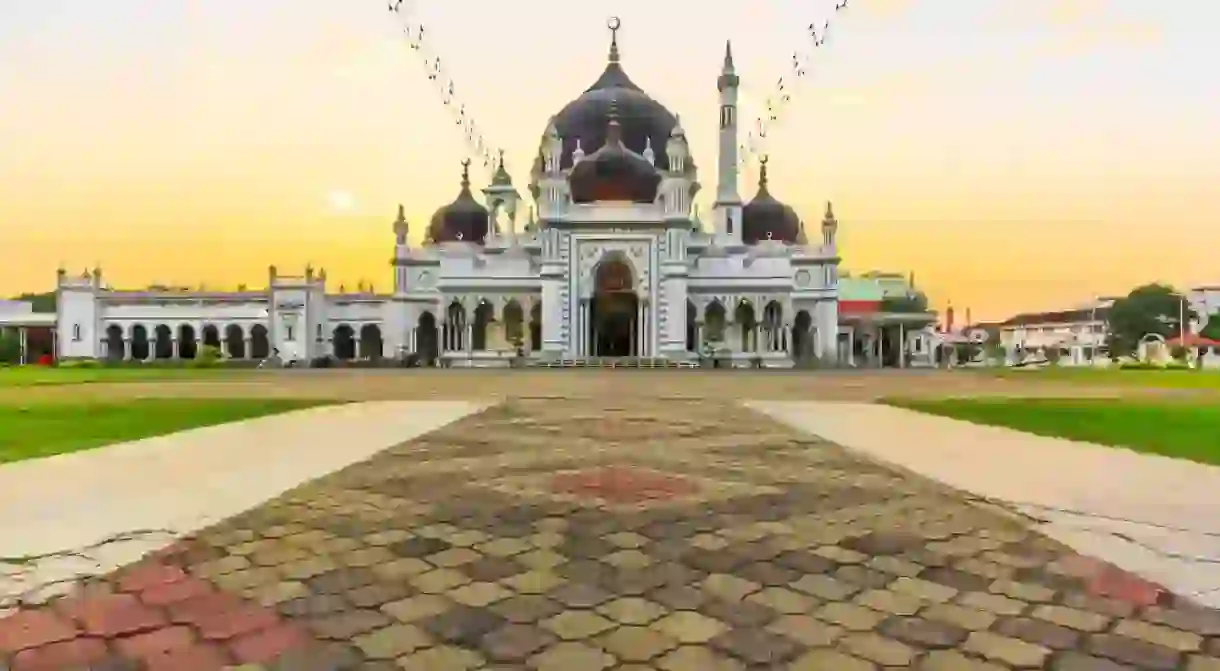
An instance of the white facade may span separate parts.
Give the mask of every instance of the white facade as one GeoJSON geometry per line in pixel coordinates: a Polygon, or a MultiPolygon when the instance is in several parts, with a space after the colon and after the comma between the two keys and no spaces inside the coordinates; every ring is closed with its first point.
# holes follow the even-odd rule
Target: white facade
{"type": "MultiPolygon", "coordinates": [[[[675,121],[663,148],[648,137],[642,152],[614,142],[619,129],[613,100],[604,145],[566,150],[554,121],[544,135],[531,185],[535,205],[524,228],[517,225],[520,198],[502,168],[482,194],[488,222],[480,239],[452,238],[412,247],[401,207],[394,225],[394,285],[391,293],[326,291],[324,270],[287,278],[271,268],[265,290],[221,293],[166,290],[121,291],[107,287],[98,269],[75,278],[59,271],[58,358],[186,358],[202,343],[220,345],[233,356],[261,358],[276,350],[285,359],[390,357],[413,352],[451,366],[506,366],[519,352],[533,359],[564,360],[604,357],[686,360],[710,345],[738,365],[788,366],[800,358],[842,359],[839,343],[837,223],[828,205],[820,236],[810,242],[800,237],[743,242],[743,204],[738,192],[737,78],[728,52],[720,76],[720,144],[712,231],[704,231],[691,206],[699,184],[683,130],[675,121]],[[572,173],[584,161],[598,161],[615,152],[619,163],[646,161],[655,173],[655,197],[649,202],[623,198],[575,199],[572,173]]],[[[612,46],[609,73],[619,87],[632,86],[618,68],[617,46],[612,46]]],[[[432,223],[441,226],[454,211],[441,208],[432,223]]],[[[462,200],[463,216],[479,205],[462,200]]],[[[623,118],[624,137],[630,136],[629,117],[623,118]]]]}

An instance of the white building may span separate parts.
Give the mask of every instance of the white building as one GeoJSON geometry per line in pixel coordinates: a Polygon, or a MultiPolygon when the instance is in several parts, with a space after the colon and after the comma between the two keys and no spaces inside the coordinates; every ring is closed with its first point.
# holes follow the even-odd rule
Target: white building
{"type": "Polygon", "coordinates": [[[328,355],[344,358],[389,357],[411,352],[452,367],[507,365],[519,348],[533,360],[572,360],[602,357],[683,360],[710,343],[738,365],[790,366],[800,358],[848,359],[855,334],[839,320],[837,223],[829,203],[812,241],[795,211],[769,194],[764,158],[757,193],[747,204],[739,194],[738,78],[728,45],[719,77],[719,154],[710,229],[705,230],[691,204],[702,185],[679,118],[638,88],[621,68],[616,40],[612,39],[607,67],[592,86],[557,113],[546,126],[528,187],[534,206],[522,217],[521,198],[501,162],[479,200],[471,189],[467,160],[456,199],[433,214],[423,246],[411,246],[402,207],[394,224],[393,293],[377,293],[370,287],[327,294],[325,271],[307,268],[301,276],[285,276],[272,267],[265,290],[231,292],[164,289],[125,291],[108,287],[98,269],[74,277],[61,270],[58,277],[57,358],[142,359],[192,357],[201,343],[219,346],[236,358],[263,358],[276,349],[285,358],[302,359],[328,355]]]}

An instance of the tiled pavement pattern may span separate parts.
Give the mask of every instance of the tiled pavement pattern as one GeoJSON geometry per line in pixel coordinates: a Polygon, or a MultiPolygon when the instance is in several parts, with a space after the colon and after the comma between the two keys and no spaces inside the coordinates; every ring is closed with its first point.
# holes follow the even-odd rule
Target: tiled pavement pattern
{"type": "Polygon", "coordinates": [[[745,668],[854,669],[1220,669],[1220,614],[1185,603],[1148,584],[1029,532],[1017,516],[975,505],[927,480],[890,470],[729,404],[650,400],[618,405],[541,398],[508,402],[289,493],[74,594],[0,618],[0,669],[219,669],[482,669],[714,671],[745,668]]]}

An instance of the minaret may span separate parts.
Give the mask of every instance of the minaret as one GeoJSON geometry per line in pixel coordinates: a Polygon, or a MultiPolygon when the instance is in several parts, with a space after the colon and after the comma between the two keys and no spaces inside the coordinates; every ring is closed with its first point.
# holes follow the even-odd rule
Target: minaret
{"type": "Polygon", "coordinates": [[[483,191],[485,198],[485,205],[489,211],[489,223],[493,224],[491,233],[498,235],[504,235],[507,240],[512,241],[515,236],[515,219],[520,196],[513,185],[511,177],[505,168],[504,159],[504,151],[500,150],[497,166],[490,183],[483,191]],[[499,216],[502,212],[508,220],[502,228],[499,216]]]}
{"type": "MultiPolygon", "coordinates": [[[[393,230],[395,237],[395,254],[393,264],[395,268],[394,285],[395,292],[405,292],[408,288],[408,270],[405,264],[410,255],[410,248],[408,239],[409,231],[409,225],[406,219],[404,206],[399,204],[396,218],[393,223],[393,230]]],[[[307,268],[307,275],[311,280],[313,272],[312,268],[307,268]]]]}
{"type": "Polygon", "coordinates": [[[739,79],[734,66],[730,42],[726,42],[725,54],[721,73],[717,81],[720,102],[719,125],[718,181],[715,201],[713,205],[715,234],[724,244],[741,243],[741,220],[742,202],[738,189],[738,141],[737,108],[739,79]]]}

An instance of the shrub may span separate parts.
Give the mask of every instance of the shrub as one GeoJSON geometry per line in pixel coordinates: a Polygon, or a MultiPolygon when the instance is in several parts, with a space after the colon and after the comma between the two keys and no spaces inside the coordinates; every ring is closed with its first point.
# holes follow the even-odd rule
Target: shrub
{"type": "Polygon", "coordinates": [[[333,363],[331,356],[320,356],[312,359],[309,366],[311,368],[331,368],[333,363]]]}
{"type": "Polygon", "coordinates": [[[1053,365],[1057,365],[1060,361],[1062,353],[1059,347],[1049,347],[1044,349],[1044,355],[1049,364],[1053,365]]]}
{"type": "Polygon", "coordinates": [[[1179,345],[1175,345],[1170,351],[1171,358],[1175,361],[1180,362],[1185,362],[1189,355],[1189,351],[1186,347],[1179,345]]]}
{"type": "Polygon", "coordinates": [[[209,368],[219,366],[222,356],[219,348],[212,345],[201,345],[197,350],[195,358],[191,360],[189,365],[194,368],[209,368]]]}
{"type": "Polygon", "coordinates": [[[58,361],[55,365],[60,368],[98,368],[102,366],[102,362],[95,359],[74,358],[76,359],[66,359],[58,361]]]}
{"type": "Polygon", "coordinates": [[[21,345],[19,337],[15,334],[7,333],[0,333],[0,363],[16,364],[20,363],[21,353],[21,345]]]}

